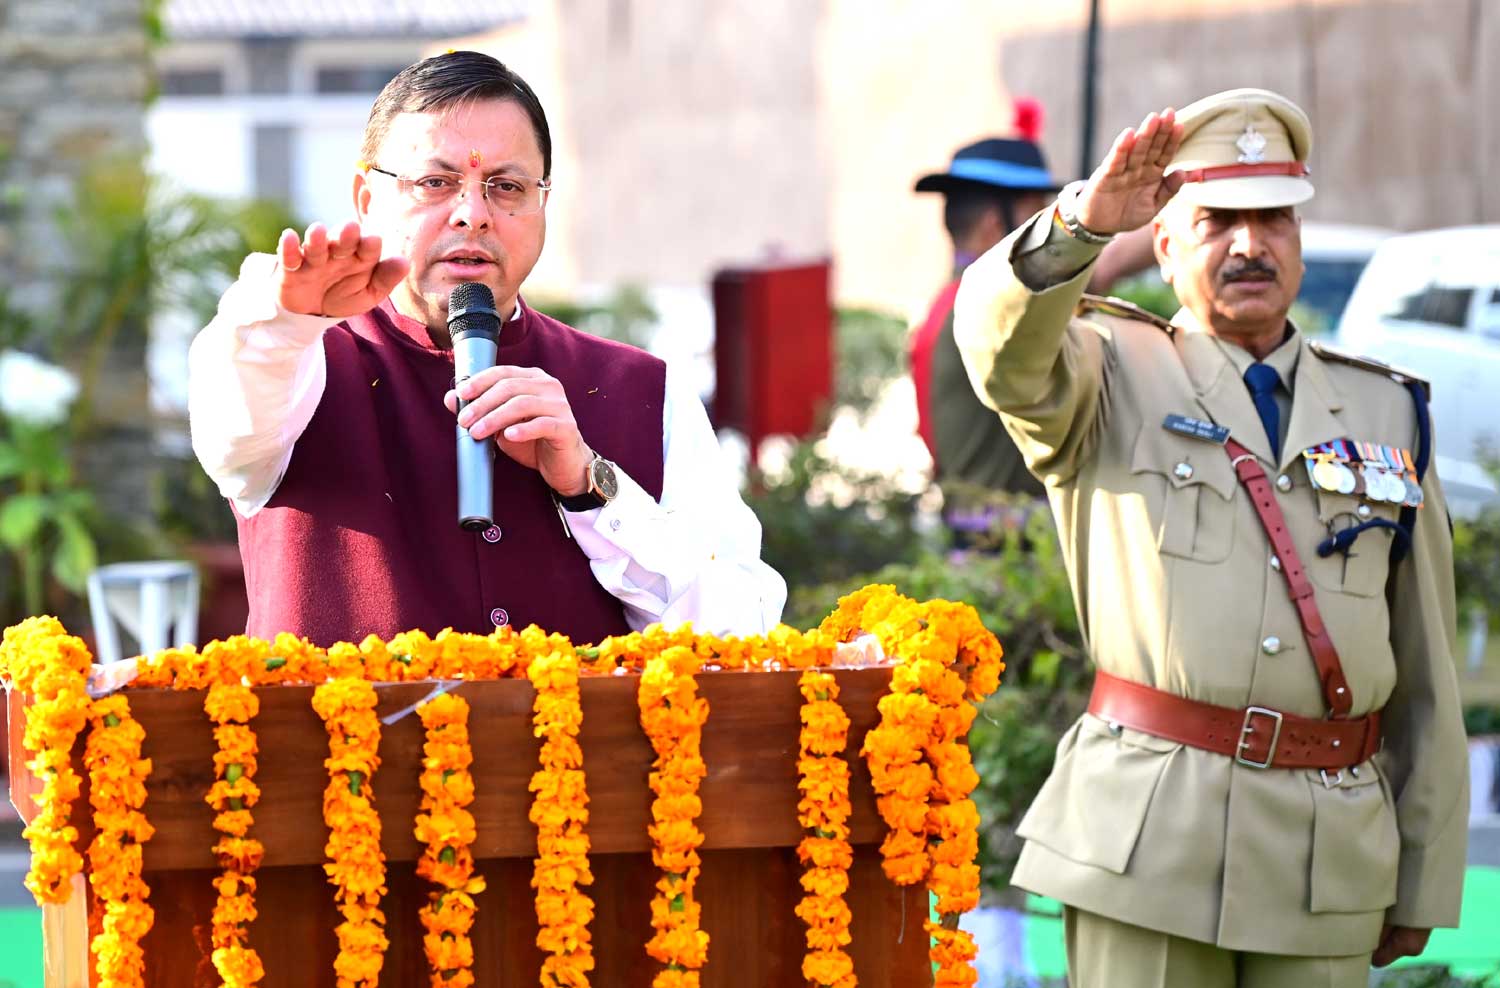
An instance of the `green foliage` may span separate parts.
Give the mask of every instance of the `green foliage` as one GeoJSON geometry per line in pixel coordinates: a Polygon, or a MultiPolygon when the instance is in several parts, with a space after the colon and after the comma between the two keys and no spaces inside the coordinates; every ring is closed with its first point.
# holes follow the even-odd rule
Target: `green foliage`
{"type": "MultiPolygon", "coordinates": [[[[1500,506],[1488,505],[1471,519],[1453,518],[1455,585],[1460,613],[1488,612],[1491,628],[1500,627],[1500,506]]],[[[1500,487],[1500,453],[1488,448],[1481,451],[1482,463],[1496,483],[1500,487]]]]}
{"type": "Polygon", "coordinates": [[[873,309],[847,307],[838,309],[836,316],[836,368],[835,403],[862,413],[869,411],[892,380],[907,371],[907,325],[899,316],[873,309]]]}
{"type": "Polygon", "coordinates": [[[47,607],[47,575],[67,592],[82,594],[89,574],[98,564],[98,551],[93,532],[99,516],[91,493],[76,486],[64,427],[35,425],[18,419],[6,419],[4,438],[0,438],[0,490],[6,495],[0,505],[0,581],[0,602],[5,605],[4,613],[41,614],[47,607]]]}
{"type": "Polygon", "coordinates": [[[1463,713],[1466,732],[1468,736],[1473,737],[1484,735],[1500,735],[1500,706],[1486,705],[1473,705],[1465,708],[1463,713]]]}
{"type": "Polygon", "coordinates": [[[798,585],[835,584],[844,592],[860,585],[849,581],[886,563],[915,561],[924,544],[916,526],[918,497],[901,489],[890,477],[857,471],[828,459],[818,440],[805,440],[793,447],[786,470],[774,477],[755,472],[745,498],[761,522],[763,533],[762,558],[798,585]]]}
{"type": "Polygon", "coordinates": [[[1142,275],[1120,281],[1110,289],[1110,295],[1130,302],[1148,311],[1167,319],[1172,318],[1181,307],[1174,290],[1157,276],[1142,275]]]}
{"type": "Polygon", "coordinates": [[[639,286],[626,284],[620,287],[600,303],[588,304],[560,298],[538,297],[527,301],[534,309],[577,329],[605,338],[640,348],[646,348],[660,316],[639,286]]]}
{"type": "Polygon", "coordinates": [[[912,559],[819,585],[793,585],[785,618],[793,626],[814,627],[846,591],[870,583],[891,583],[910,598],[962,600],[975,607],[986,626],[997,634],[1005,648],[1007,666],[1001,689],[983,705],[968,738],[981,782],[973,796],[982,818],[980,864],[985,891],[992,897],[1004,895],[1020,844],[1014,830],[1050,771],[1058,738],[1083,710],[1088,676],[1070,589],[1050,515],[1044,509],[1031,514],[1023,530],[995,531],[983,551],[941,552],[923,546],[912,559]]]}
{"type": "MultiPolygon", "coordinates": [[[[60,284],[54,305],[30,312],[12,305],[10,293],[0,289],[0,349],[26,350],[69,368],[79,379],[79,396],[63,425],[44,428],[7,421],[0,447],[0,497],[6,504],[0,530],[0,572],[15,575],[0,582],[0,615],[64,609],[84,588],[87,575],[102,558],[123,558],[160,547],[159,532],[126,532],[79,484],[79,467],[92,443],[105,442],[92,403],[108,370],[108,356],[120,345],[143,351],[152,313],[169,307],[206,322],[248,252],[274,244],[281,229],[294,224],[284,208],[271,204],[222,202],[165,188],[129,161],[106,161],[81,178],[76,189],[77,208],[56,215],[56,233],[67,250],[68,270],[48,273],[60,284]]],[[[222,500],[211,494],[216,511],[227,516],[222,500]]]]}

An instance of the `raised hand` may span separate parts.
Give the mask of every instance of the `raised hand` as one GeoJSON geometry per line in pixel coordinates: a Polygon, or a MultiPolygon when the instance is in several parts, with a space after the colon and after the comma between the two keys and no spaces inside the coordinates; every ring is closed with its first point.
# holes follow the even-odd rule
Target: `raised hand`
{"type": "Polygon", "coordinates": [[[308,228],[305,238],[300,240],[296,231],[288,229],[282,233],[278,246],[278,302],[287,312],[343,318],[367,312],[384,300],[407,273],[409,262],[400,256],[381,260],[381,242],[378,236],[362,236],[358,223],[347,223],[336,239],[331,240],[325,225],[316,223],[308,228]]]}
{"type": "Polygon", "coordinates": [[[1137,129],[1126,128],[1115,140],[1102,162],[1088,180],[1076,201],[1076,217],[1090,231],[1102,234],[1120,233],[1138,228],[1148,223],[1173,196],[1182,183],[1180,178],[1164,174],[1182,142],[1182,126],[1176,123],[1174,111],[1169,107],[1159,114],[1148,114],[1137,129]]]}

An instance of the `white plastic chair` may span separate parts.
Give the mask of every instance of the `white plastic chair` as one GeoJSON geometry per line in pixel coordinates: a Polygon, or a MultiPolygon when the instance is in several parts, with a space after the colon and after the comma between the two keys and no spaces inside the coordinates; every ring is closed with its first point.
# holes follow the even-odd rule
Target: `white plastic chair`
{"type": "Polygon", "coordinates": [[[185,561],[145,561],[113,564],[97,568],[88,578],[88,593],[97,646],[97,661],[102,664],[117,662],[129,655],[149,654],[168,647],[195,644],[200,587],[196,567],[185,561]],[[120,627],[140,646],[136,652],[126,653],[121,649],[120,627]]]}

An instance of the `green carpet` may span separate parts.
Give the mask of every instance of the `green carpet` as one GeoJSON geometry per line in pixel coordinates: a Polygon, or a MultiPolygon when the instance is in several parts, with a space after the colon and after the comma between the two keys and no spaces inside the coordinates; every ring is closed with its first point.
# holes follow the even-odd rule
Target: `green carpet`
{"type": "Polygon", "coordinates": [[[40,910],[33,907],[0,908],[0,988],[42,988],[42,942],[40,910]]]}
{"type": "MultiPolygon", "coordinates": [[[[1500,971],[1500,868],[1472,867],[1466,871],[1462,915],[1460,928],[1435,930],[1427,949],[1421,957],[1400,961],[1392,967],[1446,965],[1455,976],[1478,977],[1500,971]]],[[[1028,900],[1025,945],[1030,976],[1058,979],[1064,978],[1066,965],[1060,905],[1053,900],[1031,895],[1028,900]]]]}

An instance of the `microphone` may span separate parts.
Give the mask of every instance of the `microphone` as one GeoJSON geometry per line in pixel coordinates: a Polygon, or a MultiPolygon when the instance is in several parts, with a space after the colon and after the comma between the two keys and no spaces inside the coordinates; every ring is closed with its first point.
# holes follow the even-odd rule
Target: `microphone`
{"type": "MultiPolygon", "coordinates": [[[[482,370],[495,365],[499,332],[499,318],[491,289],[482,284],[465,281],[454,288],[450,295],[447,321],[454,354],[455,386],[482,370]]],[[[493,470],[495,447],[490,439],[473,439],[461,424],[457,428],[458,525],[466,531],[479,531],[492,526],[493,470]]],[[[460,400],[458,406],[460,412],[466,403],[460,400]]]]}

